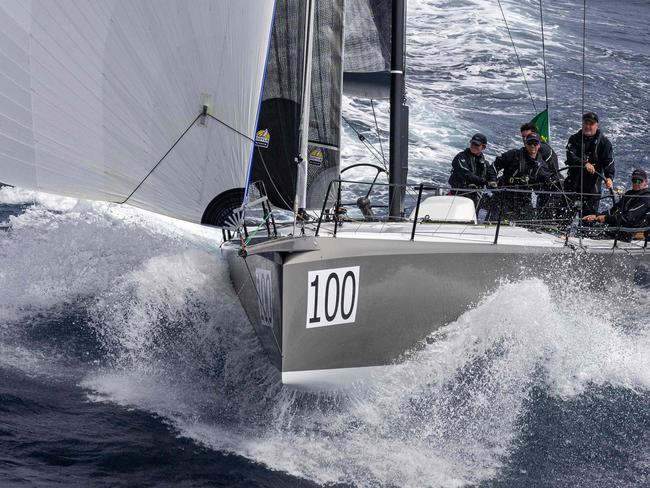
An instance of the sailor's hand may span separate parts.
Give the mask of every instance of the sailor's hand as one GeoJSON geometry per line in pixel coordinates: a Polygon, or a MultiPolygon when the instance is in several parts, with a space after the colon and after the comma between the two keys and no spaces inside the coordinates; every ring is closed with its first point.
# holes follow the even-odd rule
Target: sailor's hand
{"type": "Polygon", "coordinates": [[[613,182],[611,178],[607,178],[605,182],[606,182],[606,185],[607,189],[612,189],[613,187],[613,182]]]}
{"type": "Polygon", "coordinates": [[[604,223],[605,221],[605,215],[595,215],[591,214],[593,215],[588,215],[583,217],[583,221],[584,220],[588,222],[593,222],[598,221],[596,222],[604,223]]]}
{"type": "Polygon", "coordinates": [[[586,163],[585,163],[584,167],[587,171],[588,173],[593,174],[595,173],[595,168],[593,164],[588,162],[586,163]]]}

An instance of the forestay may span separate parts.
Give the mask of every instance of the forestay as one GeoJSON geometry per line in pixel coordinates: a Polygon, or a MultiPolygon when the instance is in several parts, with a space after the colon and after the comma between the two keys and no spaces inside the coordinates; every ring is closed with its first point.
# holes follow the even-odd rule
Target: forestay
{"type": "Polygon", "coordinates": [[[122,202],[192,222],[200,222],[208,204],[224,191],[245,186],[251,158],[274,6],[274,0],[92,0],[77,1],[25,0],[2,0],[0,10],[0,181],[22,187],[77,197],[115,202],[122,202]],[[211,116],[203,126],[196,122],[156,168],[157,164],[200,113],[205,94],[212,98],[211,116]]]}

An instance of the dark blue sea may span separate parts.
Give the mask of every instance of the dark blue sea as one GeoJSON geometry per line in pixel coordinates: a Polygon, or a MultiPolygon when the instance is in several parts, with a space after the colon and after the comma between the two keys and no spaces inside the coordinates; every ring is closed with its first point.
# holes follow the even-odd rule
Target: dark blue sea
{"type": "MultiPolygon", "coordinates": [[[[610,283],[597,290],[574,288],[560,279],[553,285],[534,278],[505,284],[376,383],[340,394],[306,394],[284,388],[263,353],[232,288],[219,246],[219,233],[130,208],[2,188],[0,192],[0,487],[105,486],[306,487],[329,486],[378,487],[650,487],[650,289],[641,283],[630,288],[610,283]]],[[[408,0],[408,96],[411,109],[410,180],[446,182],[451,159],[477,130],[488,135],[488,158],[518,143],[518,127],[546,105],[538,0],[501,0],[536,106],[531,102],[496,0],[408,0]]],[[[543,1],[552,144],[561,156],[568,136],[579,128],[582,108],[597,111],[616,152],[617,185],[626,186],[633,166],[650,167],[647,127],[650,116],[650,3],[643,0],[588,0],[585,94],[582,100],[582,1],[543,1]]],[[[377,145],[370,105],[366,101],[345,98],[345,115],[377,145]]],[[[373,160],[348,126],[344,136],[344,164],[373,160]]],[[[382,138],[389,126],[386,102],[377,103],[382,138]]]]}

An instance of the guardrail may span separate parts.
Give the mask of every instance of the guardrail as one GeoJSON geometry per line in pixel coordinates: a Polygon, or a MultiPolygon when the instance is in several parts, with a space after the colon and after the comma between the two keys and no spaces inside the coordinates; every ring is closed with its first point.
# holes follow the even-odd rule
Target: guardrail
{"type": "MultiPolygon", "coordinates": [[[[473,199],[477,206],[477,211],[487,209],[486,219],[481,223],[495,226],[493,245],[498,243],[501,227],[505,221],[512,222],[524,227],[559,231],[566,236],[565,245],[569,245],[569,238],[573,234],[579,237],[584,234],[593,233],[594,227],[581,225],[579,202],[586,197],[615,201],[615,194],[578,193],[548,190],[540,185],[529,185],[525,188],[519,187],[491,188],[486,189],[472,188],[451,188],[433,184],[421,183],[417,185],[399,185],[412,192],[411,196],[414,201],[412,225],[409,239],[414,242],[418,225],[426,221],[420,218],[420,208],[425,192],[430,192],[435,195],[453,194],[457,196],[467,196],[473,199]],[[507,207],[507,197],[511,196],[514,202],[527,200],[525,195],[529,195],[532,200],[534,194],[539,201],[553,202],[556,206],[545,208],[529,208],[541,216],[546,210],[553,217],[546,219],[535,219],[513,218],[507,207]],[[488,203],[481,204],[486,198],[488,203]]],[[[377,182],[376,178],[371,182],[341,179],[332,180],[328,186],[316,227],[316,235],[319,235],[323,221],[334,222],[333,236],[336,237],[340,225],[345,221],[346,207],[357,205],[358,202],[342,202],[342,187],[347,184],[359,186],[368,185],[370,189],[364,194],[367,199],[375,187],[386,190],[391,187],[398,186],[389,183],[377,182]],[[335,185],[336,198],[329,207],[335,185]]],[[[645,232],[644,248],[647,248],[650,227],[636,228],[620,227],[620,221],[618,226],[612,226],[600,230],[609,234],[614,240],[615,249],[622,233],[630,233],[645,232]]],[[[409,222],[404,216],[397,219],[374,217],[370,218],[364,213],[364,221],[387,222],[409,222]]],[[[383,203],[369,206],[375,209],[387,209],[388,205],[383,203]]]]}

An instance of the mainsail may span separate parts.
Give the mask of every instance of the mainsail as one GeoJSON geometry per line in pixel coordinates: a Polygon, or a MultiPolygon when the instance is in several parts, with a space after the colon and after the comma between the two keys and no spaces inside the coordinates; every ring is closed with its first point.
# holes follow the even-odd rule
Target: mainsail
{"type": "MultiPolygon", "coordinates": [[[[303,65],[304,30],[307,2],[298,0],[277,0],[261,109],[256,135],[256,146],[250,182],[262,181],[272,203],[280,208],[291,209],[295,198],[297,165],[295,159],[299,154],[298,128],[300,123],[303,65]]],[[[320,207],[329,181],[338,177],[339,161],[342,70],[343,20],[343,0],[318,0],[315,10],[310,108],[308,194],[307,199],[308,207],[320,207]]]]}
{"type": "Polygon", "coordinates": [[[392,0],[346,0],[345,11],[345,36],[344,91],[347,95],[365,98],[380,99],[389,97],[390,87],[392,0]]]}
{"type": "Polygon", "coordinates": [[[201,222],[210,203],[214,212],[219,198],[245,186],[251,159],[274,7],[274,0],[87,0],[81,2],[40,0],[3,0],[0,4],[0,63],[0,181],[21,187],[77,197],[114,202],[122,202],[191,222],[201,222]],[[210,116],[198,117],[205,103],[210,116]]]}

